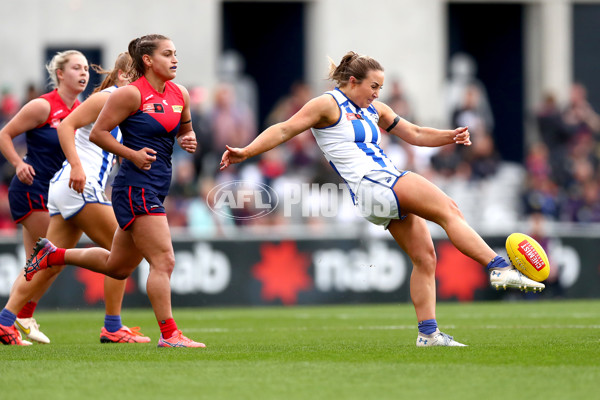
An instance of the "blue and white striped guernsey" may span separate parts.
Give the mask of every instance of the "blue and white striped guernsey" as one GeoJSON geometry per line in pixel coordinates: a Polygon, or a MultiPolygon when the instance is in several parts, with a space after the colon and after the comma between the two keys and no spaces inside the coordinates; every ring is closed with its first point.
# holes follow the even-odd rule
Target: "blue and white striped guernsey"
{"type": "Polygon", "coordinates": [[[332,96],[338,104],[341,112],[339,120],[333,125],[323,128],[311,128],[312,132],[325,157],[336,171],[347,183],[351,191],[355,193],[361,178],[370,171],[391,168],[395,169],[394,165],[379,146],[381,139],[381,134],[378,127],[379,116],[372,104],[367,108],[360,108],[349,99],[337,88],[325,93],[332,96]]]}
{"type": "MultiPolygon", "coordinates": [[[[102,189],[106,188],[107,181],[113,166],[115,155],[104,150],[89,140],[89,137],[94,123],[88,125],[77,130],[75,136],[75,143],[77,152],[86,175],[87,181],[92,181],[98,184],[102,189]]],[[[64,176],[69,177],[71,167],[68,161],[65,160],[61,169],[57,172],[52,180],[53,182],[58,180],[64,176]]],[[[122,144],[122,135],[118,126],[110,133],[122,144]]],[[[112,92],[117,89],[116,85],[103,90],[103,92],[112,92]]]]}

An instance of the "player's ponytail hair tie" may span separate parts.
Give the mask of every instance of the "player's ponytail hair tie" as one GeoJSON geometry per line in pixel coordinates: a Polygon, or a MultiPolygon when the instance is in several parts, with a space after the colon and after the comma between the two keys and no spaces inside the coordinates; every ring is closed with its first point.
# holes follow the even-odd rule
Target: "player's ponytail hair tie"
{"type": "Polygon", "coordinates": [[[129,44],[128,51],[132,58],[132,62],[131,69],[128,74],[133,80],[140,78],[146,71],[146,67],[143,61],[143,55],[152,55],[155,50],[158,46],[159,41],[164,40],[169,40],[168,37],[158,34],[150,34],[132,40],[129,44]]]}
{"type": "Polygon", "coordinates": [[[374,70],[383,71],[383,67],[374,59],[365,55],[360,55],[353,51],[348,51],[343,57],[338,66],[330,59],[329,78],[337,83],[341,87],[345,85],[349,82],[351,76],[354,76],[358,82],[362,82],[366,77],[369,71],[374,70]]]}
{"type": "Polygon", "coordinates": [[[123,52],[118,55],[112,70],[106,70],[99,65],[95,64],[91,64],[90,68],[100,75],[107,75],[103,81],[99,86],[94,89],[93,93],[96,93],[116,84],[119,82],[119,73],[129,74],[131,70],[131,64],[132,60],[128,52],[123,52]]]}

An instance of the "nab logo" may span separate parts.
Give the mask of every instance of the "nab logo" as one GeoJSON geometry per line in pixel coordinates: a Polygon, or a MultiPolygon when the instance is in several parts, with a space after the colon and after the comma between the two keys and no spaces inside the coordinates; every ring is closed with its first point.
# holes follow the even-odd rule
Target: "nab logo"
{"type": "Polygon", "coordinates": [[[207,196],[207,204],[213,212],[227,218],[239,220],[249,220],[263,217],[273,212],[276,208],[279,202],[278,196],[271,187],[263,183],[237,180],[222,183],[211,189],[207,196]]]}

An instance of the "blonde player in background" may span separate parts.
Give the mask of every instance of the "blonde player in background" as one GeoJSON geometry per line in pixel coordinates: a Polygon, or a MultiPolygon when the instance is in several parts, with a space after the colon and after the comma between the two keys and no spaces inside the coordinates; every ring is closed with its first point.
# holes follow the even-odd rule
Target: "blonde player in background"
{"type": "MultiPolygon", "coordinates": [[[[129,83],[127,73],[131,60],[129,53],[122,53],[117,57],[114,67],[111,71],[106,71],[98,66],[91,66],[99,73],[106,75],[105,79],[89,98],[85,101],[59,125],[57,131],[61,146],[67,159],[51,181],[49,191],[48,209],[51,217],[46,237],[66,247],[74,247],[84,233],[95,242],[106,249],[110,249],[113,237],[118,225],[110,202],[104,192],[116,157],[91,142],[89,136],[95,121],[112,92],[129,83]]],[[[139,328],[129,328],[121,323],[121,307],[127,281],[105,277],[104,283],[105,321],[100,333],[100,342],[105,343],[147,343],[151,339],[139,333],[139,328]]],[[[15,283],[5,310],[19,310],[30,300],[37,303],[65,266],[63,265],[42,272],[36,275],[31,282],[27,282],[24,276],[20,276],[15,283]]],[[[36,325],[24,324],[22,320],[16,319],[17,325],[30,339],[44,343],[49,341],[36,325]]],[[[115,139],[122,141],[122,136],[118,127],[111,132],[115,139]]]]}
{"type": "Polygon", "coordinates": [[[39,240],[25,268],[26,279],[31,280],[37,273],[53,266],[66,264],[78,266],[119,279],[126,279],[145,257],[151,267],[146,284],[146,290],[154,311],[161,333],[157,347],[184,347],[205,348],[205,344],[188,339],[178,328],[172,314],[170,279],[175,263],[175,258],[168,221],[163,203],[168,193],[172,175],[172,165],[171,160],[175,141],[187,152],[194,153],[198,144],[191,123],[190,100],[188,91],[182,86],[171,82],[177,75],[178,62],[175,45],[170,39],[162,35],[152,34],[131,40],[128,50],[133,62],[132,73],[133,81],[111,95],[99,116],[89,138],[104,149],[123,158],[122,164],[113,184],[112,197],[113,208],[119,227],[116,231],[110,251],[97,247],[85,249],[57,248],[46,237],[39,240]],[[110,134],[118,125],[124,134],[122,144],[110,134]]]}
{"type": "MultiPolygon", "coordinates": [[[[0,131],[0,149],[5,158],[14,166],[16,173],[9,187],[9,198],[11,213],[15,222],[23,227],[23,242],[26,253],[30,252],[38,237],[46,235],[50,219],[47,206],[49,183],[54,174],[61,166],[65,158],[58,139],[57,127],[80,103],[77,98],[85,89],[89,80],[88,62],[84,55],[75,49],[56,53],[46,67],[53,87],[52,91],[28,102],[0,131]],[[27,154],[21,159],[14,146],[13,140],[24,132],[26,136],[27,154]]],[[[5,309],[0,312],[0,342],[7,344],[30,345],[28,341],[22,340],[21,335],[14,325],[15,320],[18,316],[24,330],[33,334],[33,339],[43,342],[49,342],[48,338],[40,332],[33,316],[37,301],[27,302],[23,308],[9,310],[5,309]]]]}

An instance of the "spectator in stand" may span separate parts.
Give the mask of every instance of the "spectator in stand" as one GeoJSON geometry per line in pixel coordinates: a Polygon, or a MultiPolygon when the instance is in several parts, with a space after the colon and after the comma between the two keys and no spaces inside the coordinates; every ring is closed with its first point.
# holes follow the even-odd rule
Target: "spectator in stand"
{"type": "Polygon", "coordinates": [[[523,196],[524,212],[528,215],[536,213],[555,219],[558,217],[560,205],[559,188],[551,179],[551,175],[552,171],[549,159],[549,153],[545,144],[539,142],[531,146],[526,156],[525,164],[527,175],[523,196]]]}
{"type": "Polygon", "coordinates": [[[570,131],[572,136],[589,135],[595,135],[600,133],[600,117],[592,107],[587,98],[587,89],[582,83],[574,83],[571,88],[569,102],[563,114],[563,120],[570,131]]]}
{"type": "Polygon", "coordinates": [[[197,136],[198,148],[193,157],[195,176],[209,175],[212,176],[218,171],[218,154],[214,153],[213,139],[211,131],[210,121],[205,108],[207,95],[205,87],[197,86],[190,90],[190,109],[193,129],[197,136]]]}
{"type": "Polygon", "coordinates": [[[244,57],[237,51],[229,49],[223,52],[217,61],[217,71],[218,81],[222,84],[226,85],[235,92],[233,96],[238,104],[242,104],[245,109],[251,114],[250,118],[254,121],[258,120],[258,112],[259,98],[257,86],[255,80],[244,72],[246,64],[244,57]]]}
{"type": "Polygon", "coordinates": [[[15,96],[9,88],[5,87],[2,91],[2,96],[0,100],[0,126],[2,126],[5,122],[9,120],[16,114],[19,109],[19,103],[15,96]]]}
{"type": "Polygon", "coordinates": [[[551,93],[546,93],[543,98],[542,102],[535,114],[535,118],[541,141],[546,145],[551,153],[566,147],[570,138],[569,133],[563,120],[563,116],[557,101],[555,95],[551,93]]]}
{"type": "Polygon", "coordinates": [[[550,166],[552,170],[551,178],[560,184],[565,184],[568,179],[568,172],[566,168],[568,153],[568,148],[571,137],[571,130],[568,129],[555,96],[551,93],[547,93],[544,97],[542,102],[535,114],[535,119],[540,139],[547,148],[549,153],[548,155],[553,161],[550,166]]]}
{"type": "Polygon", "coordinates": [[[209,114],[210,124],[214,148],[221,149],[228,143],[236,143],[240,145],[247,142],[255,137],[257,133],[256,122],[249,108],[243,103],[237,100],[233,87],[229,84],[219,84],[215,90],[213,107],[209,114]]]}
{"type": "MultiPolygon", "coordinates": [[[[299,172],[308,175],[312,175],[316,161],[321,158],[321,154],[315,141],[311,135],[299,135],[285,143],[282,149],[283,160],[288,167],[296,173],[299,172]]],[[[298,81],[293,83],[288,94],[282,97],[277,103],[266,118],[266,126],[285,121],[301,109],[304,104],[312,98],[312,91],[308,85],[302,81],[298,81]]],[[[263,155],[262,159],[266,158],[263,155]]]]}
{"type": "Polygon", "coordinates": [[[26,103],[40,96],[41,93],[38,90],[35,84],[34,83],[30,83],[27,85],[26,96],[24,103],[26,103]]]}
{"type": "Polygon", "coordinates": [[[222,237],[227,235],[228,230],[235,226],[231,210],[225,205],[221,206],[217,213],[210,207],[214,207],[215,201],[214,194],[215,183],[214,179],[207,177],[199,181],[198,196],[190,201],[189,207],[187,209],[187,215],[188,227],[191,233],[195,235],[214,237],[222,237]]]}
{"type": "MultiPolygon", "coordinates": [[[[466,92],[475,88],[477,95],[477,108],[476,113],[484,119],[486,128],[488,132],[493,132],[494,121],[485,86],[476,76],[477,70],[477,64],[475,60],[471,55],[464,53],[454,53],[451,58],[449,67],[450,73],[449,81],[446,84],[446,106],[448,118],[452,121],[453,116],[457,110],[461,108],[465,100],[465,96],[469,96],[466,92]]],[[[469,127],[469,131],[473,128],[469,125],[463,125],[469,127]]]]}
{"type": "Polygon", "coordinates": [[[481,135],[475,143],[474,141],[470,152],[464,154],[465,161],[469,165],[471,180],[480,180],[492,177],[496,174],[500,166],[501,160],[500,154],[497,152],[493,138],[487,134],[485,135],[481,135]]]}
{"type": "Polygon", "coordinates": [[[460,107],[455,110],[453,116],[453,125],[458,126],[468,126],[472,139],[473,145],[467,152],[460,148],[455,148],[459,153],[461,158],[468,164],[470,172],[470,179],[474,180],[485,179],[494,175],[498,170],[501,159],[500,155],[496,150],[492,134],[493,124],[493,120],[483,112],[484,108],[482,104],[482,95],[480,87],[474,83],[470,83],[464,88],[463,97],[460,107]]]}
{"type": "MultiPolygon", "coordinates": [[[[598,178],[595,165],[595,160],[589,150],[590,148],[589,144],[584,143],[573,146],[569,166],[569,184],[563,187],[566,196],[561,213],[561,220],[569,222],[596,222],[594,201],[597,189],[593,184],[598,178]]],[[[582,141],[584,137],[589,138],[585,142],[590,142],[589,136],[582,136],[575,141],[582,141]]]]}
{"type": "Polygon", "coordinates": [[[480,136],[492,135],[493,125],[493,120],[483,112],[481,88],[474,84],[470,84],[465,87],[462,100],[459,107],[454,110],[452,118],[452,124],[456,126],[468,126],[472,136],[473,142],[476,142],[480,136]]]}
{"type": "Polygon", "coordinates": [[[431,157],[431,166],[434,172],[444,179],[452,179],[459,171],[463,172],[459,175],[464,176],[466,172],[466,178],[469,178],[471,174],[467,164],[465,163],[461,154],[458,148],[454,146],[445,146],[440,148],[438,152],[431,157]]]}
{"type": "Polygon", "coordinates": [[[412,121],[416,120],[411,104],[405,92],[404,87],[402,83],[398,78],[392,81],[390,88],[390,92],[385,101],[396,114],[405,119],[412,121]]]}
{"type": "MultiPolygon", "coordinates": [[[[403,160],[397,163],[397,167],[401,169],[409,169],[421,173],[426,171],[418,171],[415,162],[417,156],[416,152],[431,152],[430,148],[416,148],[397,138],[396,136],[390,135],[389,138],[390,143],[387,152],[388,156],[393,160],[403,160]]],[[[399,79],[394,79],[390,86],[391,92],[387,97],[385,101],[397,115],[405,119],[416,123],[416,119],[413,110],[402,83],[399,79]]],[[[435,149],[436,154],[442,149],[435,149]]]]}
{"type": "Polygon", "coordinates": [[[563,208],[562,215],[563,219],[570,222],[583,223],[600,223],[600,189],[597,179],[590,178],[581,184],[576,193],[572,194],[566,202],[563,208]]]}
{"type": "Polygon", "coordinates": [[[196,196],[196,177],[193,159],[190,157],[180,157],[173,160],[173,179],[170,187],[169,194],[164,203],[170,228],[183,228],[187,226],[187,219],[186,215],[189,202],[196,196]]]}

